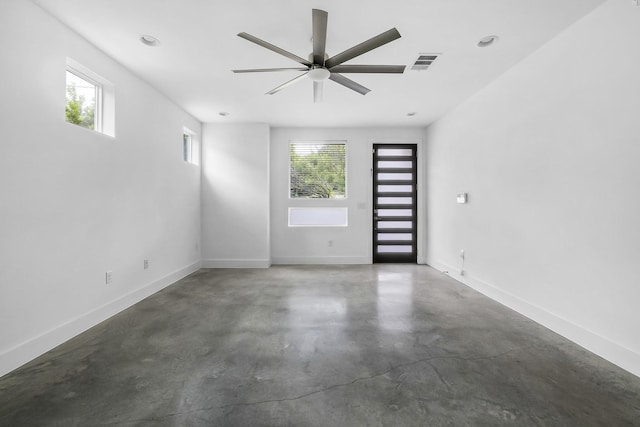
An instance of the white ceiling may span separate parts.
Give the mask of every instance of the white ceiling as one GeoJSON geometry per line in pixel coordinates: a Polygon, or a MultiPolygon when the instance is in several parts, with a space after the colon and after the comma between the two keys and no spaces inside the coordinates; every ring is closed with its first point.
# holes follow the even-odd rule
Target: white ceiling
{"type": "Polygon", "coordinates": [[[360,126],[427,125],[478,91],[560,32],[605,1],[603,0],[317,0],[312,2],[303,0],[32,0],[155,87],[203,122],[265,122],[275,126],[360,126]],[[328,11],[327,51],[330,57],[393,27],[398,29],[402,38],[347,62],[351,64],[397,64],[410,66],[420,53],[442,53],[441,57],[426,71],[407,71],[400,75],[346,75],[372,90],[363,96],[331,81],[324,82],[324,103],[313,104],[312,82],[307,79],[274,95],[264,95],[267,91],[296,76],[296,72],[234,74],[229,70],[245,68],[296,67],[295,62],[238,37],[237,33],[244,31],[304,58],[311,52],[311,8],[319,8],[328,11]],[[162,42],[156,49],[145,46],[137,40],[141,34],[152,34],[162,42]],[[494,34],[500,36],[499,42],[490,48],[477,48],[479,38],[494,34]],[[226,117],[219,116],[222,111],[231,113],[226,117]]]}

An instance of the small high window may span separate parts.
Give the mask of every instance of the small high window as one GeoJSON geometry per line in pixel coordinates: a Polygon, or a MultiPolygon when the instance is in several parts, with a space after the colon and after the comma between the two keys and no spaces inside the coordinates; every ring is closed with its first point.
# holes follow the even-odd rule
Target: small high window
{"type": "Polygon", "coordinates": [[[101,124],[102,110],[102,89],[101,85],[82,75],[78,71],[67,69],[66,76],[66,104],[65,113],[67,122],[100,132],[102,131],[101,124]]]}
{"type": "Polygon", "coordinates": [[[108,81],[82,65],[67,57],[65,120],[70,123],[111,136],[115,136],[115,111],[114,86],[108,81]]]}
{"type": "Polygon", "coordinates": [[[182,141],[182,146],[183,160],[188,163],[194,164],[198,164],[199,151],[198,148],[197,138],[195,133],[185,127],[183,130],[182,141]]]}
{"type": "Polygon", "coordinates": [[[190,163],[192,162],[192,135],[188,133],[183,133],[183,160],[190,163]]]}

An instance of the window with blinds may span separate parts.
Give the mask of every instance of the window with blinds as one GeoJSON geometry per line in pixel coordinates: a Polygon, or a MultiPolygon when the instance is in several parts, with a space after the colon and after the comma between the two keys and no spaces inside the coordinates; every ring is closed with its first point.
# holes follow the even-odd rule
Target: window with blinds
{"type": "Polygon", "coordinates": [[[314,198],[337,199],[346,198],[346,142],[290,142],[290,198],[314,198]]]}

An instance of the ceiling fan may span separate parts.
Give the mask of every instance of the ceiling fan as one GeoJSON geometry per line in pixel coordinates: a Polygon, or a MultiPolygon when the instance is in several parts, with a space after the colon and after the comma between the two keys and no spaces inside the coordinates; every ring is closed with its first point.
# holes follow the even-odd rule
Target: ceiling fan
{"type": "Polygon", "coordinates": [[[291,71],[304,71],[304,73],[278,86],[267,93],[271,95],[307,77],[313,80],[314,96],[314,102],[322,101],[323,82],[328,79],[364,95],[368,93],[369,89],[342,75],[342,73],[379,73],[402,74],[405,69],[405,65],[342,65],[347,61],[388,43],[401,37],[397,29],[393,28],[329,58],[325,50],[327,30],[328,13],[322,10],[312,9],[313,52],[309,56],[309,60],[305,59],[249,34],[244,32],[239,33],[238,36],[300,63],[303,67],[291,68],[275,68],[231,70],[235,73],[245,73],[291,71]]]}

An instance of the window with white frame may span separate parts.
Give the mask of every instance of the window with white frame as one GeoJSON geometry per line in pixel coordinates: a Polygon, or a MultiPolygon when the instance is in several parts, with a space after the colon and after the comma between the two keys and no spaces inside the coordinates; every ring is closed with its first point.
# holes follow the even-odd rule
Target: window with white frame
{"type": "Polygon", "coordinates": [[[289,149],[289,196],[292,205],[288,210],[288,227],[348,227],[348,209],[345,204],[347,192],[346,183],[346,141],[314,141],[312,142],[290,142],[289,149]]]}
{"type": "Polygon", "coordinates": [[[348,226],[348,207],[289,207],[288,212],[288,223],[289,227],[344,227],[348,226]]]}
{"type": "Polygon", "coordinates": [[[66,74],[66,104],[65,113],[67,122],[100,132],[101,130],[102,102],[101,104],[102,90],[101,85],[82,75],[74,69],[67,69],[66,74]]]}
{"type": "Polygon", "coordinates": [[[291,142],[289,151],[290,157],[290,191],[289,195],[291,199],[306,198],[318,198],[341,199],[346,197],[346,143],[342,141],[321,141],[319,142],[291,142]]]}
{"type": "Polygon", "coordinates": [[[198,164],[198,148],[196,134],[190,130],[185,127],[183,130],[182,141],[182,146],[183,160],[188,163],[194,164],[198,164]]]}
{"type": "Polygon", "coordinates": [[[114,137],[114,106],[113,85],[103,78],[75,61],[68,58],[66,70],[66,91],[65,120],[69,123],[109,135],[114,137]]]}
{"type": "Polygon", "coordinates": [[[192,137],[191,133],[183,132],[183,161],[191,163],[192,159],[192,137]]]}

